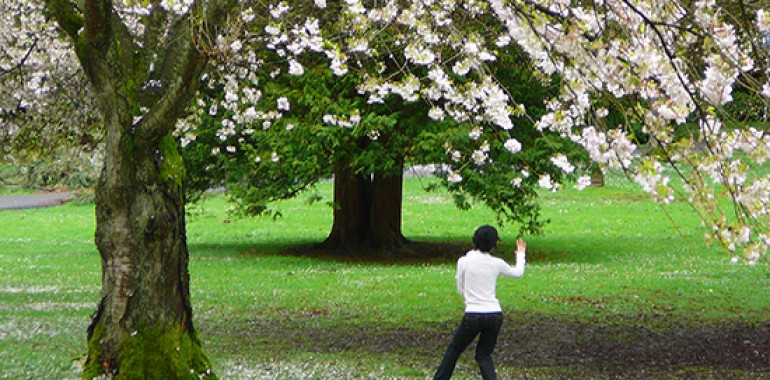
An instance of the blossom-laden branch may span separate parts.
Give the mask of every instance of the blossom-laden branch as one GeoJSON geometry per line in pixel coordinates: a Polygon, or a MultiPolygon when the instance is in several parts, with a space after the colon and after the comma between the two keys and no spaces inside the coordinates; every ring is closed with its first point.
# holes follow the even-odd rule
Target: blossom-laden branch
{"type": "MultiPolygon", "coordinates": [[[[74,50],[68,41],[57,38],[61,33],[56,24],[48,21],[44,15],[42,2],[8,0],[0,3],[0,143],[2,159],[18,164],[24,160],[42,161],[66,152],[74,157],[82,157],[85,164],[94,153],[98,156],[98,142],[101,138],[100,132],[94,128],[99,119],[87,91],[84,75],[78,65],[74,50]],[[63,141],[78,142],[65,147],[60,146],[63,141]]],[[[82,27],[82,21],[65,10],[76,8],[68,3],[62,12],[68,14],[69,29],[76,30],[82,27]]]]}
{"type": "MultiPolygon", "coordinates": [[[[552,105],[553,112],[541,119],[541,126],[568,135],[585,146],[596,161],[632,171],[632,177],[657,199],[664,202],[672,202],[675,189],[656,156],[641,157],[635,144],[625,142],[616,148],[611,146],[617,139],[609,139],[610,134],[595,133],[596,125],[586,123],[594,112],[590,94],[609,92],[618,98],[629,98],[643,113],[636,120],[657,144],[662,158],[686,180],[687,200],[693,203],[713,231],[712,236],[730,251],[742,251],[749,262],[755,262],[766,253],[768,224],[762,206],[768,202],[756,189],[768,180],[760,176],[750,180],[751,161],[760,166],[766,159],[763,134],[752,128],[739,128],[722,132],[723,121],[727,119],[722,107],[731,101],[734,87],[742,77],[749,78],[754,67],[750,46],[762,28],[744,28],[738,31],[719,15],[724,11],[707,1],[697,2],[690,11],[677,4],[624,1],[606,1],[600,13],[595,8],[589,20],[612,20],[612,25],[623,28],[622,37],[605,40],[587,39],[581,34],[564,32],[574,38],[571,48],[559,50],[558,39],[548,38],[547,31],[537,31],[537,41],[562,55],[549,54],[540,64],[545,70],[556,69],[569,80],[564,83],[570,88],[552,105]],[[730,216],[724,211],[711,187],[713,183],[721,184],[733,205],[734,214],[730,216]],[[695,122],[700,128],[693,141],[676,137],[676,131],[688,122],[695,122]],[[700,49],[698,56],[691,48],[696,42],[700,49]],[[679,166],[695,170],[681,170],[679,166]]],[[[543,22],[544,25],[573,25],[584,10],[563,6],[563,23],[543,22]]],[[[578,30],[588,30],[593,37],[600,30],[597,22],[587,21],[579,24],[578,30]]],[[[756,13],[758,21],[764,17],[761,11],[756,13]]]]}

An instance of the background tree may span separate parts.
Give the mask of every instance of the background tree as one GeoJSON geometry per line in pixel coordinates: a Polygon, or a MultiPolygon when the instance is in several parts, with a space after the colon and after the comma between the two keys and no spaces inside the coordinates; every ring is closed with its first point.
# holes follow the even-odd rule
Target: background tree
{"type": "MultiPolygon", "coordinates": [[[[360,254],[364,252],[401,249],[407,241],[401,232],[403,165],[428,164],[464,177],[467,181],[450,181],[445,177],[439,184],[454,193],[457,206],[466,209],[479,200],[498,213],[500,223],[516,222],[521,233],[539,233],[542,225],[536,200],[539,175],[546,174],[559,181],[564,174],[549,160],[555,150],[576,152],[576,145],[553,134],[549,136],[533,128],[533,117],[543,113],[543,103],[548,90],[534,75],[523,52],[511,47],[500,51],[501,60],[490,65],[503,86],[526,112],[514,117],[517,128],[511,131],[493,129],[482,138],[482,128],[472,123],[433,119],[431,112],[439,109],[422,99],[404,99],[395,95],[386,96],[380,104],[372,104],[358,89],[366,77],[366,70],[352,71],[337,78],[329,68],[312,61],[305,63],[302,76],[273,77],[278,68],[267,64],[259,71],[260,97],[256,109],[268,110],[276,107],[282,111],[281,117],[267,122],[241,123],[228,121],[233,112],[219,107],[222,97],[200,107],[194,121],[185,124],[188,143],[183,150],[190,170],[191,190],[202,191],[218,182],[225,184],[241,215],[253,215],[269,211],[270,201],[294,197],[321,179],[334,177],[333,223],[330,234],[320,248],[339,249],[360,254]],[[473,152],[474,157],[463,157],[463,151],[473,152]]],[[[274,55],[263,58],[268,62],[282,62],[280,57],[274,55]]]]}

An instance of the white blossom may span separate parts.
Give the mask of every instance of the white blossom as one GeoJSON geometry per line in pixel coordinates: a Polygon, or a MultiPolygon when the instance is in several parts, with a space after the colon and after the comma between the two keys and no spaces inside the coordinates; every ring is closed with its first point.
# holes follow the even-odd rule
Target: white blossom
{"type": "Polygon", "coordinates": [[[469,137],[473,140],[478,140],[482,136],[483,130],[482,128],[477,126],[478,127],[474,127],[469,134],[469,137]]]}
{"type": "Polygon", "coordinates": [[[238,53],[241,49],[243,46],[241,41],[239,40],[235,40],[230,44],[230,48],[234,53],[238,53]]]}
{"type": "Polygon", "coordinates": [[[487,153],[481,150],[476,150],[472,153],[471,157],[474,163],[478,166],[478,165],[482,165],[487,161],[488,157],[487,153]]]}
{"type": "Polygon", "coordinates": [[[290,109],[290,104],[289,100],[285,97],[281,97],[277,99],[277,109],[283,111],[289,111],[290,109]]]}
{"type": "Polygon", "coordinates": [[[300,76],[304,74],[304,68],[300,63],[293,59],[289,59],[289,72],[291,75],[300,76]]]}
{"type": "Polygon", "coordinates": [[[290,7],[284,2],[282,2],[278,4],[270,4],[269,8],[271,8],[269,12],[272,17],[276,19],[278,19],[284,14],[290,10],[290,7]]]}
{"type": "Polygon", "coordinates": [[[566,173],[572,173],[575,168],[568,160],[566,156],[562,154],[558,154],[550,159],[553,164],[566,173]]]}
{"type": "Polygon", "coordinates": [[[543,188],[544,189],[555,191],[558,189],[558,184],[554,183],[551,178],[550,174],[546,174],[539,177],[538,183],[539,187],[543,188]]]}
{"type": "Polygon", "coordinates": [[[445,112],[439,107],[435,107],[434,105],[429,111],[428,115],[431,119],[436,120],[443,120],[445,116],[445,112]]]}
{"type": "Polygon", "coordinates": [[[582,176],[577,179],[577,182],[575,186],[575,189],[579,190],[579,191],[584,189],[591,185],[591,177],[589,176],[582,176]]]}
{"type": "Polygon", "coordinates": [[[452,171],[448,176],[447,179],[450,183],[457,183],[462,182],[462,176],[457,172],[452,171]]]}
{"type": "Polygon", "coordinates": [[[516,139],[512,138],[509,138],[504,144],[504,146],[509,152],[514,154],[519,152],[522,148],[522,145],[516,139]]]}
{"type": "Polygon", "coordinates": [[[434,52],[429,48],[425,46],[409,45],[405,50],[405,54],[406,58],[417,64],[426,66],[432,64],[436,57],[434,52]]]}

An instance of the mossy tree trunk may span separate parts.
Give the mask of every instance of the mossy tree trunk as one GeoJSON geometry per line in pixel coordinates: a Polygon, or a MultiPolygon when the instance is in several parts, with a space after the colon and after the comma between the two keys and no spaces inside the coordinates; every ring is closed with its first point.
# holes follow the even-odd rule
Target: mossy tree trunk
{"type": "Polygon", "coordinates": [[[102,282],[101,299],[88,330],[88,353],[84,375],[88,378],[105,374],[122,378],[185,378],[210,373],[210,366],[195,333],[190,297],[188,263],[188,248],[186,243],[184,203],[180,181],[184,171],[172,138],[165,138],[159,146],[152,146],[133,142],[130,134],[121,134],[122,138],[110,139],[108,153],[115,155],[107,161],[96,190],[96,241],[102,262],[102,282]]]}
{"type": "Polygon", "coordinates": [[[46,5],[50,14],[72,41],[79,60],[88,78],[104,121],[105,151],[104,166],[96,190],[96,243],[102,261],[102,281],[101,298],[88,330],[88,349],[83,376],[132,379],[214,378],[195,332],[190,297],[184,202],[181,184],[185,169],[171,132],[198,88],[207,61],[193,42],[192,18],[201,21],[201,32],[216,35],[213,29],[225,21],[232,5],[230,0],[208,0],[206,7],[194,5],[192,14],[169,24],[163,7],[155,7],[147,18],[141,44],[129,32],[113,8],[111,0],[86,0],[79,6],[67,0],[47,0],[46,5]]]}
{"type": "Polygon", "coordinates": [[[402,235],[402,210],[403,176],[400,169],[399,174],[389,175],[378,173],[371,175],[356,174],[345,162],[340,162],[335,170],[334,185],[334,204],[333,223],[331,231],[327,238],[321,245],[325,249],[346,251],[352,254],[369,254],[402,248],[409,241],[402,235]]]}

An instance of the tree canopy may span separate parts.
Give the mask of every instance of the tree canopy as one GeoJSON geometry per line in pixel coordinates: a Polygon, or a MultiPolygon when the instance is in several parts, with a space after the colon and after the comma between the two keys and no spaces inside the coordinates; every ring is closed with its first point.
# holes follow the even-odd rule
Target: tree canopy
{"type": "Polygon", "coordinates": [[[542,222],[538,219],[537,194],[538,174],[546,174],[558,180],[564,175],[550,160],[553,151],[560,150],[575,156],[576,145],[555,135],[535,130],[532,116],[544,113],[543,101],[548,95],[548,88],[532,73],[524,52],[509,46],[506,53],[500,52],[501,62],[488,66],[507,93],[516,98],[527,112],[512,118],[518,127],[514,130],[493,129],[481,142],[482,130],[477,124],[431,119],[429,104],[421,99],[409,101],[390,95],[380,104],[369,104],[356,90],[363,80],[352,72],[337,78],[325,65],[306,67],[303,76],[269,77],[272,68],[261,72],[262,93],[258,107],[263,109],[282,103],[286,110],[281,118],[269,123],[243,123],[235,126],[234,134],[224,132],[227,128],[221,121],[230,114],[216,108],[217,101],[204,103],[185,125],[184,153],[188,167],[188,178],[193,192],[203,191],[214,185],[226,185],[241,214],[252,215],[269,211],[269,202],[293,197],[322,179],[330,178],[339,164],[343,163],[356,173],[366,176],[377,174],[396,175],[405,165],[434,165],[438,171],[463,176],[465,181],[451,181],[445,174],[440,184],[452,191],[459,207],[468,208],[474,200],[482,201],[499,214],[500,223],[517,221],[522,233],[538,233],[542,222]],[[474,165],[470,168],[462,156],[463,151],[475,152],[474,165]],[[533,172],[523,182],[516,174],[522,172],[533,172]],[[351,115],[350,120],[339,120],[336,115],[351,115]]]}

